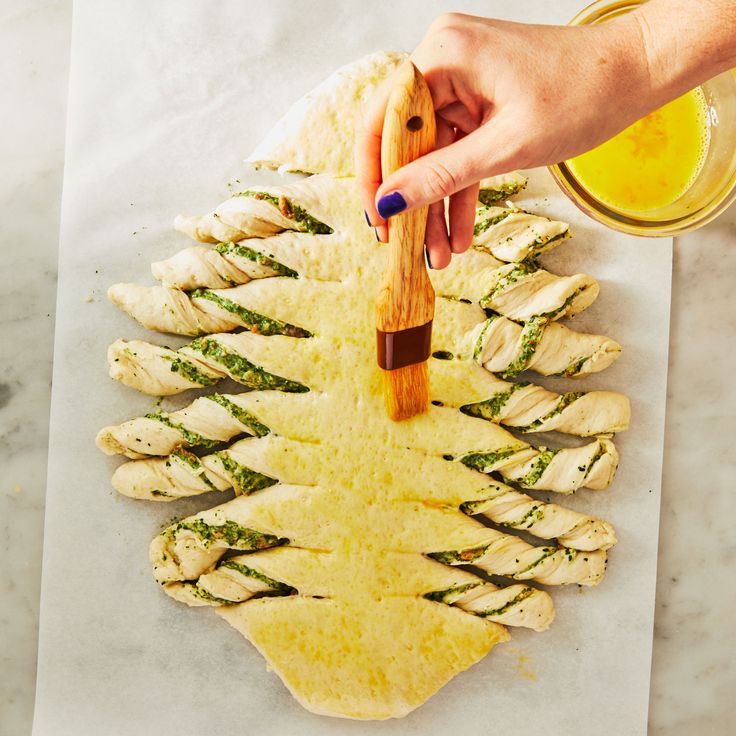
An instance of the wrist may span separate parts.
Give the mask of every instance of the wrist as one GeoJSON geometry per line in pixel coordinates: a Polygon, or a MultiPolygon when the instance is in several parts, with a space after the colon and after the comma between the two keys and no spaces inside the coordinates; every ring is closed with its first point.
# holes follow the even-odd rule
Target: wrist
{"type": "MultiPolygon", "coordinates": [[[[606,106],[610,111],[612,117],[618,120],[622,127],[640,118],[659,105],[662,92],[657,86],[646,47],[646,42],[636,23],[630,14],[589,29],[597,34],[593,37],[597,59],[599,85],[606,106]]],[[[661,105],[667,100],[661,99],[661,105]]]]}
{"type": "Polygon", "coordinates": [[[655,106],[659,106],[699,85],[703,82],[736,65],[736,20],[732,0],[700,0],[694,4],[691,0],[651,0],[635,11],[621,18],[628,26],[627,31],[638,36],[648,65],[650,94],[655,106]]]}

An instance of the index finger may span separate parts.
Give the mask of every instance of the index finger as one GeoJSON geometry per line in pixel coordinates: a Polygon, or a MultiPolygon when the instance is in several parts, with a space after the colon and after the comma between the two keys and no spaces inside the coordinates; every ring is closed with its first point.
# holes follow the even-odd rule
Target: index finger
{"type": "Polygon", "coordinates": [[[382,182],[381,159],[381,142],[384,119],[391,87],[391,75],[378,86],[365,108],[361,125],[356,136],[355,155],[356,176],[360,194],[365,211],[372,225],[375,226],[384,222],[378,213],[375,206],[375,193],[382,182]]]}

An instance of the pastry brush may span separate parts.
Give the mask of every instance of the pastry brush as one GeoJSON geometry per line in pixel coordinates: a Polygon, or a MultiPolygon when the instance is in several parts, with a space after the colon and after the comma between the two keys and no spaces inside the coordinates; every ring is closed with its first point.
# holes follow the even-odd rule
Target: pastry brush
{"type": "MultiPolygon", "coordinates": [[[[377,348],[378,362],[384,375],[384,396],[387,413],[396,422],[425,412],[429,403],[428,369],[435,296],[425,265],[424,242],[428,210],[426,206],[395,215],[388,220],[388,263],[381,289],[376,302],[377,320],[377,348]]],[[[384,180],[395,171],[434,149],[436,130],[432,99],[424,78],[411,62],[407,61],[395,73],[384,119],[381,153],[382,176],[384,180]]]]}

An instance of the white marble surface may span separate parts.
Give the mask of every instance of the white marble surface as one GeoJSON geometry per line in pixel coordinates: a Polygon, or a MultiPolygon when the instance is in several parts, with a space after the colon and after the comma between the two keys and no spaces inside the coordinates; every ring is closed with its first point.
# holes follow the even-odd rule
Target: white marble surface
{"type": "MultiPolygon", "coordinates": [[[[0,121],[0,209],[0,245],[4,259],[0,280],[0,463],[3,469],[0,496],[3,553],[0,578],[0,736],[22,736],[29,733],[33,698],[48,411],[50,387],[58,218],[63,160],[64,116],[71,3],[36,0],[4,0],[0,5],[0,78],[5,105],[0,121]]],[[[662,520],[649,732],[665,736],[720,736],[734,732],[736,669],[732,662],[736,631],[732,563],[735,541],[728,514],[729,482],[736,467],[736,455],[725,419],[736,412],[736,389],[731,378],[736,332],[736,301],[731,290],[736,280],[736,207],[717,222],[677,242],[675,252],[662,520]]]]}

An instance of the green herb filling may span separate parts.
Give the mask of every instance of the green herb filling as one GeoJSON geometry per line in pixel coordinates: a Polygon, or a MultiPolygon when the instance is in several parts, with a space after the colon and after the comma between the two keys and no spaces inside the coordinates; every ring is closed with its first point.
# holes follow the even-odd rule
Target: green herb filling
{"type": "Polygon", "coordinates": [[[227,410],[230,415],[240,423],[250,429],[254,436],[258,437],[262,437],[270,433],[270,429],[261,423],[251,414],[221,394],[212,394],[204,397],[218,404],[227,410]]]}
{"type": "Polygon", "coordinates": [[[229,351],[216,340],[210,337],[202,337],[194,340],[189,346],[192,350],[200,353],[205,357],[222,365],[225,369],[235,380],[256,390],[278,390],[286,392],[302,393],[310,391],[308,387],[300,383],[268,372],[236,353],[229,351]]]}
{"type": "Polygon", "coordinates": [[[237,495],[248,495],[257,491],[277,484],[278,480],[260,473],[238,463],[223,452],[217,452],[216,455],[220,460],[225,470],[230,476],[237,495]]]}
{"type": "Polygon", "coordinates": [[[276,196],[264,192],[252,191],[245,191],[234,196],[251,197],[258,200],[267,201],[279,210],[282,215],[288,219],[293,220],[296,225],[298,230],[312,234],[331,234],[334,232],[332,228],[310,215],[307,211],[284,196],[276,196]]]}
{"type": "Polygon", "coordinates": [[[188,531],[199,537],[206,548],[217,542],[223,540],[228,547],[243,550],[258,550],[288,544],[289,540],[242,526],[232,520],[226,520],[222,525],[209,524],[203,520],[195,518],[181,521],[170,528],[167,533],[170,538],[174,539],[179,531],[188,531]]]}
{"type": "Polygon", "coordinates": [[[234,254],[238,256],[259,264],[269,269],[277,276],[293,278],[299,278],[298,272],[277,261],[273,256],[268,256],[244,245],[241,243],[225,242],[227,243],[220,243],[216,246],[215,250],[222,255],[234,254]]]}
{"type": "Polygon", "coordinates": [[[278,335],[285,335],[300,338],[312,337],[312,333],[307,330],[285,322],[267,317],[242,306],[227,298],[208,289],[196,289],[190,293],[191,298],[202,298],[213,302],[228,312],[235,315],[250,331],[267,336],[278,335]]]}

